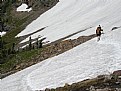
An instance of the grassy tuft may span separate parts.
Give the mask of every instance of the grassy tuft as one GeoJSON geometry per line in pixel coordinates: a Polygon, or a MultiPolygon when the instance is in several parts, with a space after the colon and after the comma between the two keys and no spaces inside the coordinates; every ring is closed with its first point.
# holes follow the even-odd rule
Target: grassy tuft
{"type": "Polygon", "coordinates": [[[15,54],[12,54],[14,55],[10,58],[6,60],[9,60],[3,64],[0,65],[0,69],[1,73],[5,73],[11,71],[13,69],[15,69],[16,65],[20,65],[22,62],[24,64],[25,62],[25,64],[31,60],[33,60],[33,58],[34,58],[38,55],[39,55],[42,50],[43,49],[33,49],[35,50],[27,51],[19,52],[15,54]]]}

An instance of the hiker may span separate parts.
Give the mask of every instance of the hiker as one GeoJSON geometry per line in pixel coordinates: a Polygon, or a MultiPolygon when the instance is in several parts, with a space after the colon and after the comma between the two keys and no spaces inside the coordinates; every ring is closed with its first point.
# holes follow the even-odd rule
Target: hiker
{"type": "Polygon", "coordinates": [[[98,42],[100,39],[101,35],[101,31],[104,31],[100,28],[102,27],[99,25],[96,30],[97,40],[98,42]]]}

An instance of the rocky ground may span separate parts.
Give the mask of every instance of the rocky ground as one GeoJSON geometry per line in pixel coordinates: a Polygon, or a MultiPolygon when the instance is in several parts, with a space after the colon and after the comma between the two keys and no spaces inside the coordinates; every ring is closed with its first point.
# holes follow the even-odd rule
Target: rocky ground
{"type": "Polygon", "coordinates": [[[121,91],[121,79],[118,77],[116,77],[116,74],[112,74],[110,75],[101,75],[97,77],[92,79],[88,79],[80,82],[71,84],[72,85],[66,84],[65,85],[64,87],[59,87],[55,89],[47,89],[44,91],[121,91]]]}

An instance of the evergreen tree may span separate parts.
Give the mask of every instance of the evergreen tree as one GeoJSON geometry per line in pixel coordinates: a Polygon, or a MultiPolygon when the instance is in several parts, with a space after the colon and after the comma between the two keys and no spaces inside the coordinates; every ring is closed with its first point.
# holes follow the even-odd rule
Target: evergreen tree
{"type": "Polygon", "coordinates": [[[3,49],[3,43],[4,45],[1,35],[0,37],[0,49],[3,49]]]}
{"type": "Polygon", "coordinates": [[[35,46],[33,45],[32,49],[35,49],[35,46]]]}
{"type": "Polygon", "coordinates": [[[12,4],[17,2],[17,0],[12,0],[11,2],[12,4]]]}
{"type": "Polygon", "coordinates": [[[2,0],[0,0],[0,5],[2,2],[2,0]]]}
{"type": "Polygon", "coordinates": [[[14,55],[15,51],[15,43],[13,43],[12,46],[12,52],[14,55]]]}
{"type": "Polygon", "coordinates": [[[32,40],[30,35],[29,40],[29,50],[33,49],[32,48],[32,40]]]}
{"type": "Polygon", "coordinates": [[[3,62],[3,58],[1,50],[0,52],[0,64],[4,63],[3,62]]]}
{"type": "Polygon", "coordinates": [[[12,54],[11,53],[11,48],[8,48],[8,55],[12,54]]]}
{"type": "Polygon", "coordinates": [[[39,48],[42,48],[42,40],[40,40],[39,43],[39,48]]]}
{"type": "Polygon", "coordinates": [[[0,19],[0,32],[4,31],[4,25],[1,18],[0,19]]]}
{"type": "Polygon", "coordinates": [[[2,57],[5,58],[9,55],[8,54],[7,49],[3,48],[5,49],[2,49],[2,57]]]}
{"type": "Polygon", "coordinates": [[[36,48],[38,49],[39,48],[39,44],[38,39],[37,37],[36,44],[36,48]]]}

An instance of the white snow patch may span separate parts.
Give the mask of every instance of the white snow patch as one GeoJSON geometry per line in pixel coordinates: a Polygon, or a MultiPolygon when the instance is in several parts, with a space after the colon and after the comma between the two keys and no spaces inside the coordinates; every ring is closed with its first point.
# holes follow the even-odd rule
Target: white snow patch
{"type": "Polygon", "coordinates": [[[4,32],[0,32],[0,36],[3,36],[7,33],[3,31],[4,32]]]}
{"type": "Polygon", "coordinates": [[[16,11],[19,11],[17,12],[21,11],[25,11],[29,12],[33,9],[31,8],[27,9],[28,7],[28,5],[24,3],[22,5],[18,7],[16,11]]]}

